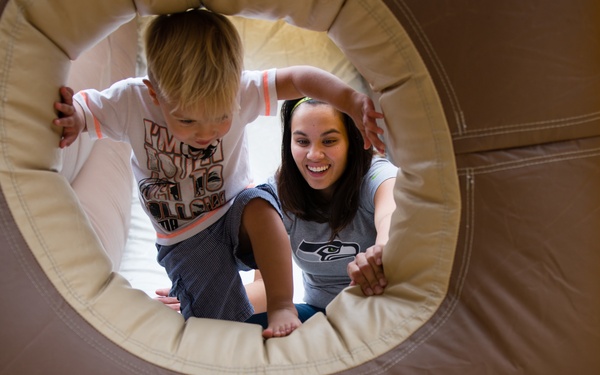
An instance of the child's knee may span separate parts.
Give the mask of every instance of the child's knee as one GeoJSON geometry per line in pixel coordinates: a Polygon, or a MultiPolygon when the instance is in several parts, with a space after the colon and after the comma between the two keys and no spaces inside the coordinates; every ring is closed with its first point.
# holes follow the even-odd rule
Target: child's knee
{"type": "Polygon", "coordinates": [[[267,201],[264,199],[260,197],[254,197],[248,201],[244,208],[244,213],[248,211],[248,210],[253,211],[257,211],[270,210],[275,211],[274,207],[267,201]]]}

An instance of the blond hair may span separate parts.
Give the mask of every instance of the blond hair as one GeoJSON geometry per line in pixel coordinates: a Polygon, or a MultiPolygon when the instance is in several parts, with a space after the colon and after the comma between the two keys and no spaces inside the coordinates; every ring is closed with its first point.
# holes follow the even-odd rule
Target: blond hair
{"type": "Polygon", "coordinates": [[[210,116],[220,115],[227,111],[233,110],[240,83],[241,72],[243,67],[243,49],[238,33],[232,23],[225,16],[203,9],[193,9],[185,12],[158,16],[150,21],[145,31],[145,48],[149,77],[159,96],[178,109],[194,109],[201,104],[206,114],[210,116]]]}

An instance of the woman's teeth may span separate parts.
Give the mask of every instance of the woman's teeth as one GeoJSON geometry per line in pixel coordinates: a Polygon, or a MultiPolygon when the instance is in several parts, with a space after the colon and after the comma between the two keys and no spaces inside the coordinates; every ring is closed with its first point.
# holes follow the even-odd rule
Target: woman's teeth
{"type": "Polygon", "coordinates": [[[322,172],[330,168],[329,167],[329,166],[314,167],[308,166],[306,167],[312,172],[322,172]]]}

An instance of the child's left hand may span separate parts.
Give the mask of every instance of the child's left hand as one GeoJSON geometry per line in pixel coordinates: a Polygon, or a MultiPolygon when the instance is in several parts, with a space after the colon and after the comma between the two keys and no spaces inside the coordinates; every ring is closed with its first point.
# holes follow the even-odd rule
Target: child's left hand
{"type": "Polygon", "coordinates": [[[372,146],[376,148],[379,152],[384,153],[385,149],[385,145],[379,137],[379,135],[384,133],[384,130],[377,125],[376,119],[380,119],[385,118],[383,114],[376,111],[372,100],[366,95],[355,91],[354,98],[355,105],[352,108],[360,108],[363,112],[350,114],[363,137],[365,150],[372,146]]]}

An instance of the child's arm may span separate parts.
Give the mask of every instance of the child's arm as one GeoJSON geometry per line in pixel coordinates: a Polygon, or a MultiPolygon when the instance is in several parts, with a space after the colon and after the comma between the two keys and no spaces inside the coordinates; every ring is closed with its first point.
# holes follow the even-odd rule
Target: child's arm
{"type": "Polygon", "coordinates": [[[396,207],[393,197],[393,191],[396,179],[392,178],[381,183],[376,192],[374,200],[375,206],[374,222],[377,231],[377,235],[374,246],[370,247],[366,252],[357,254],[355,260],[348,264],[347,269],[348,274],[352,281],[350,285],[359,285],[366,296],[382,294],[384,289],[387,285],[387,280],[385,276],[382,261],[383,253],[383,249],[389,238],[389,233],[391,221],[391,217],[396,207]]]}
{"type": "Polygon", "coordinates": [[[85,121],[82,109],[78,111],[77,110],[73,100],[74,92],[70,87],[66,87],[62,86],[59,91],[61,96],[62,102],[55,102],[54,107],[59,112],[59,117],[53,120],[53,124],[63,128],[62,138],[59,144],[60,148],[68,147],[74,142],[85,127],[85,121]]]}
{"type": "Polygon", "coordinates": [[[282,100],[291,99],[307,96],[330,104],[339,110],[351,116],[363,137],[365,148],[375,146],[379,151],[383,152],[385,146],[378,136],[384,130],[378,127],[376,119],[383,118],[383,114],[376,112],[372,100],[366,95],[358,92],[334,75],[318,68],[307,66],[294,66],[292,67],[277,69],[276,86],[278,98],[282,100]]]}

